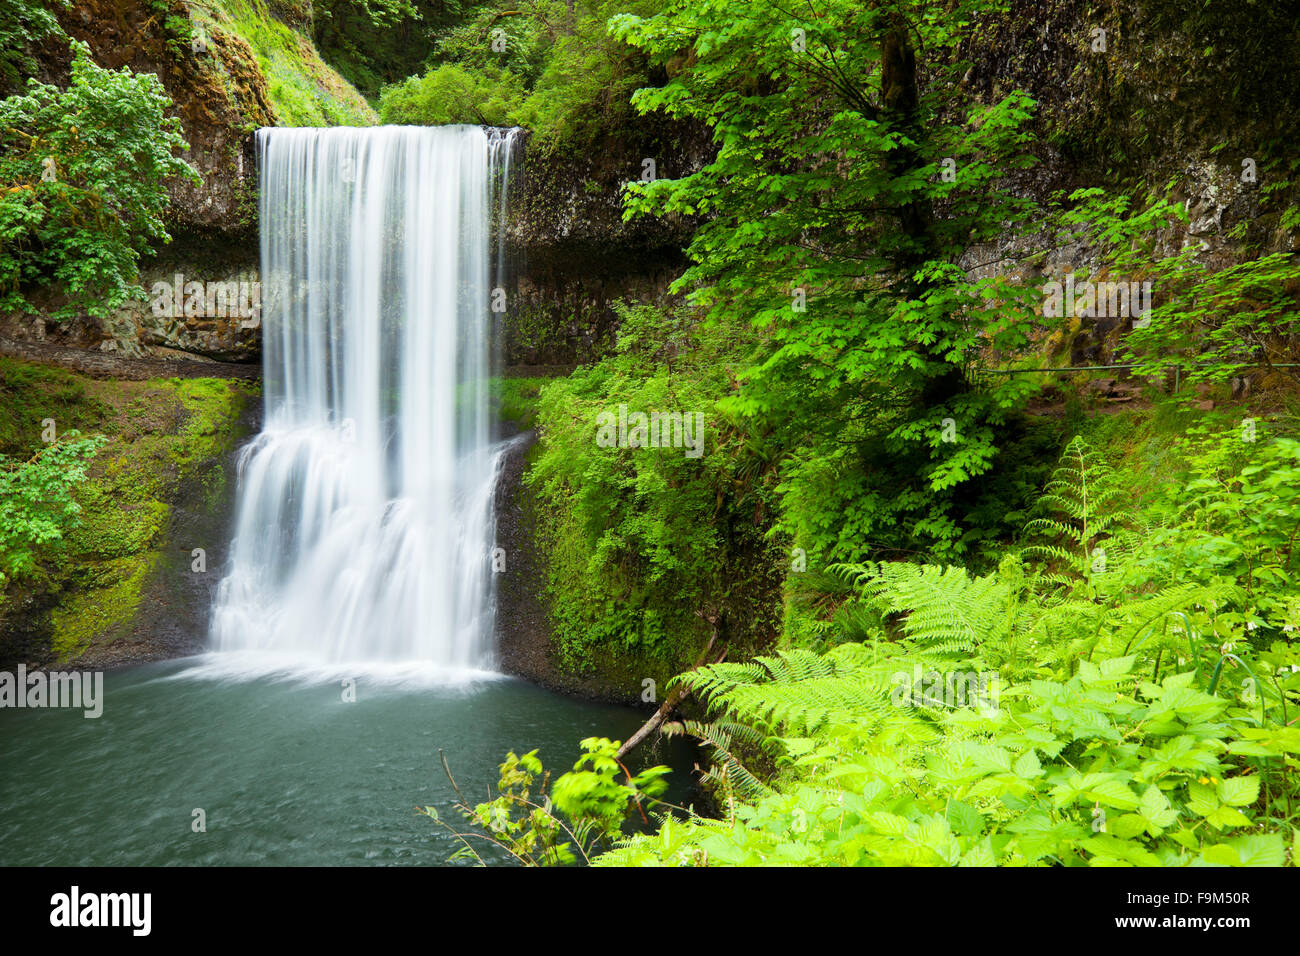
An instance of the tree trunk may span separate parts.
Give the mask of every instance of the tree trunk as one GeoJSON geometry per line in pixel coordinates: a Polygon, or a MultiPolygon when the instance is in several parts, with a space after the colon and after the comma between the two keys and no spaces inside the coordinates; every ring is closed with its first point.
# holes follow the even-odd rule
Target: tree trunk
{"type": "MultiPolygon", "coordinates": [[[[666,698],[651,718],[620,747],[617,756],[620,760],[641,743],[657,728],[662,724],[668,715],[686,695],[687,691],[684,685],[680,685],[666,698]]],[[[692,669],[698,669],[706,663],[717,639],[718,631],[715,618],[710,640],[692,669]]]]}

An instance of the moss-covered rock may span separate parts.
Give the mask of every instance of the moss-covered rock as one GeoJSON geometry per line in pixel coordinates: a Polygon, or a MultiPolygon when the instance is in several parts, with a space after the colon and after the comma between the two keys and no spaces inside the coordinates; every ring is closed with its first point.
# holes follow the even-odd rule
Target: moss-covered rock
{"type": "Polygon", "coordinates": [[[268,6],[260,0],[221,0],[209,8],[194,4],[191,11],[198,29],[219,36],[234,37],[247,43],[266,82],[267,94],[278,126],[373,125],[378,118],[365,98],[319,56],[311,39],[311,6],[281,1],[268,6]]]}
{"type": "Polygon", "coordinates": [[[226,518],[233,489],[227,479],[237,444],[251,432],[257,386],[245,382],[215,379],[96,380],[51,367],[0,358],[0,397],[12,416],[7,428],[0,430],[0,450],[9,455],[28,454],[38,441],[41,422],[52,417],[60,434],[72,429],[109,438],[92,463],[89,478],[75,493],[82,510],[78,523],[42,556],[38,572],[11,583],[0,601],[0,661],[104,663],[164,656],[200,647],[205,636],[207,602],[226,544],[226,518]],[[155,646],[155,620],[170,618],[167,647],[155,646]],[[194,549],[203,549],[205,571],[193,571],[194,549]]]}
{"type": "Polygon", "coordinates": [[[158,554],[150,552],[103,562],[88,562],[83,568],[85,588],[76,590],[50,611],[50,647],[54,661],[61,663],[86,657],[97,643],[108,644],[118,637],[137,612],[146,581],[158,563],[158,554]]]}
{"type": "MultiPolygon", "coordinates": [[[[88,43],[99,66],[156,73],[172,99],[190,149],[187,159],[204,177],[201,186],[178,182],[173,188],[173,231],[212,230],[229,235],[248,235],[255,227],[255,189],[248,188],[255,175],[251,133],[259,127],[275,125],[369,125],[376,117],[366,101],[320,58],[310,40],[310,23],[289,14],[282,22],[283,4],[268,7],[264,0],[222,0],[210,3],[188,3],[183,0],[80,0],[59,15],[68,36],[88,43]]],[[[69,59],[65,43],[50,42],[41,65],[45,80],[60,82],[66,74],[69,59]]]]}

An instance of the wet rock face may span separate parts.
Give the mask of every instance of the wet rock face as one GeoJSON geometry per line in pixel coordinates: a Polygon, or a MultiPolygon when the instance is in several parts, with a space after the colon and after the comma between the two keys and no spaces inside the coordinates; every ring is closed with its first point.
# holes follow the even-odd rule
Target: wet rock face
{"type": "MultiPolygon", "coordinates": [[[[152,260],[141,263],[140,276],[141,298],[130,300],[104,319],[82,314],[61,323],[32,314],[0,314],[0,338],[33,345],[73,347],[128,358],[158,357],[199,358],[241,363],[258,362],[261,350],[261,292],[256,239],[223,240],[221,235],[182,234],[168,251],[167,261],[152,260]]],[[[65,303],[60,296],[47,290],[36,300],[46,315],[65,303]]]]}
{"type": "Polygon", "coordinates": [[[554,262],[533,260],[517,281],[512,304],[502,323],[502,360],[507,367],[532,366],[570,366],[594,361],[613,347],[618,323],[611,304],[621,299],[643,302],[665,302],[670,298],[668,288],[685,264],[680,255],[656,250],[631,263],[612,264],[575,257],[554,262]]]}
{"type": "Polygon", "coordinates": [[[711,160],[714,151],[707,130],[651,116],[640,120],[635,128],[610,133],[606,140],[586,148],[547,149],[530,143],[524,159],[522,173],[513,186],[508,236],[511,243],[550,265],[579,253],[598,262],[633,259],[651,252],[682,248],[689,242],[696,223],[683,217],[641,217],[626,223],[623,219],[622,192],[627,182],[680,177],[696,172],[711,160]]]}
{"type": "MultiPolygon", "coordinates": [[[[1197,261],[1211,269],[1222,269],[1240,260],[1238,241],[1231,233],[1254,226],[1261,214],[1257,184],[1242,181],[1237,168],[1210,159],[1185,163],[1170,198],[1186,205],[1187,222],[1175,220],[1155,233],[1154,253],[1158,257],[1170,256],[1190,247],[1198,249],[1197,261]]],[[[1107,270],[1107,257],[1083,235],[1051,234],[1045,230],[1025,240],[1008,238],[970,248],[959,263],[980,278],[1004,273],[1026,283],[1041,280],[1063,281],[1067,275],[1074,274],[1079,282],[1122,283],[1131,286],[1147,277],[1141,268],[1123,276],[1107,270]]],[[[1097,305],[1098,315],[1082,316],[1070,323],[1057,342],[1042,349],[1046,358],[1061,359],[1067,355],[1072,366],[1102,365],[1117,362],[1118,348],[1138,317],[1133,314],[1104,314],[1097,305]]],[[[1298,240],[1279,235],[1273,244],[1282,248],[1298,240]]],[[[1158,291],[1153,291],[1151,303],[1158,306],[1162,303],[1158,291]]],[[[1044,326],[1058,325],[1058,319],[1044,318],[1044,326]]]]}
{"type": "Polygon", "coordinates": [[[620,299],[662,302],[669,298],[668,287],[686,266],[684,251],[691,241],[697,222],[684,217],[623,219],[622,195],[625,184],[635,180],[682,177],[697,171],[710,161],[714,150],[706,130],[651,117],[587,149],[550,150],[535,148],[525,151],[522,172],[513,179],[506,235],[515,265],[515,283],[504,325],[503,355],[506,365],[579,364],[597,359],[612,347],[618,321],[611,304],[620,299]]]}
{"type": "MultiPolygon", "coordinates": [[[[1300,103],[1300,86],[1276,83],[1276,76],[1290,74],[1298,40],[1282,8],[1262,10],[1253,18],[1232,17],[1226,8],[1164,0],[1102,0],[1012,0],[1006,13],[989,17],[972,29],[962,56],[974,64],[963,78],[968,89],[986,102],[995,102],[1016,89],[1027,91],[1038,104],[1031,125],[1036,166],[1014,174],[1015,189],[1042,202],[1080,187],[1129,180],[1146,185],[1121,190],[1139,198],[1146,186],[1171,186],[1170,199],[1185,203],[1189,221],[1174,223],[1156,236],[1158,256],[1197,246],[1201,263],[1217,270],[1240,260],[1242,242],[1271,252],[1300,248],[1300,235],[1280,228],[1279,213],[1288,203],[1280,192],[1265,205],[1266,163],[1259,151],[1284,137],[1278,117],[1293,116],[1300,103]]],[[[1100,271],[1101,256],[1078,237],[1040,235],[1023,244],[1007,240],[970,250],[962,265],[1013,260],[1021,264],[978,270],[983,274],[1004,270],[1022,279],[1060,278],[1067,272],[1120,281],[1138,276],[1108,276],[1100,271]]],[[[1076,322],[1052,351],[1069,354],[1075,365],[1109,363],[1130,322],[1101,316],[1076,322]]]]}
{"type": "Polygon", "coordinates": [[[137,340],[147,345],[197,354],[224,361],[243,362],[255,361],[260,355],[261,295],[259,270],[251,264],[245,268],[222,270],[222,274],[212,280],[205,271],[184,273],[182,265],[175,266],[177,271],[162,271],[156,267],[144,275],[144,285],[150,296],[148,303],[133,303],[128,312],[137,340]]]}

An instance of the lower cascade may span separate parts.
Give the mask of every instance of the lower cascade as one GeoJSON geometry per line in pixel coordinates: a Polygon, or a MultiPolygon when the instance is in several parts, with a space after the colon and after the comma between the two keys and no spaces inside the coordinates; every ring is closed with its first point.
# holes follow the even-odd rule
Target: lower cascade
{"type": "Polygon", "coordinates": [[[491,242],[491,212],[503,209],[516,131],[455,126],[260,130],[259,137],[265,427],[240,457],[238,509],[229,569],[219,588],[212,623],[214,650],[263,652],[304,665],[364,662],[428,664],[449,672],[492,669],[494,498],[503,445],[493,445],[488,399],[492,336],[490,300],[501,275],[501,244],[491,242]]]}

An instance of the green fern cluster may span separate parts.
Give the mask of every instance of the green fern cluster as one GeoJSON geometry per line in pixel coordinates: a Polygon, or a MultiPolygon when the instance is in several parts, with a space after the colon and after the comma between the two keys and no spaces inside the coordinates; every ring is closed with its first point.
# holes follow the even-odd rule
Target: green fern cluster
{"type": "Polygon", "coordinates": [[[745,663],[723,663],[689,672],[678,679],[708,703],[711,709],[769,734],[780,730],[802,734],[815,732],[821,728],[873,722],[887,706],[888,675],[879,662],[863,662],[860,645],[846,645],[823,656],[804,650],[795,650],[745,663]]]}
{"type": "MultiPolygon", "coordinates": [[[[1238,575],[1209,573],[1178,581],[1153,575],[1152,548],[1166,556],[1174,540],[1153,534],[1145,545],[1113,475],[1082,441],[1072,441],[1026,532],[1032,543],[981,577],[961,568],[895,563],[843,566],[832,569],[854,592],[830,620],[855,620],[869,633],[821,654],[796,648],[746,663],[717,664],[678,678],[706,704],[713,722],[679,726],[711,747],[716,761],[707,778],[722,796],[722,819],[665,819],[657,835],[633,837],[592,862],[601,865],[873,864],[878,865],[1278,865],[1300,858],[1300,730],[1293,721],[1300,704],[1300,649],[1248,627],[1250,590],[1238,575]],[[930,706],[928,701],[890,699],[890,681],[901,672],[926,669],[994,669],[1005,681],[996,708],[930,706]],[[739,755],[739,750],[771,760],[774,772],[758,774],[739,755]],[[1108,566],[1100,573],[1091,566],[1097,547],[1107,548],[1108,566]]],[[[1274,480],[1275,498],[1289,494],[1274,480]]]]}
{"type": "Polygon", "coordinates": [[[972,655],[989,634],[1000,630],[1006,622],[1013,598],[1010,587],[996,575],[972,577],[962,568],[896,563],[881,563],[870,565],[837,565],[832,568],[858,587],[866,603],[878,609],[885,615],[901,615],[899,629],[915,647],[945,656],[972,655]]]}

